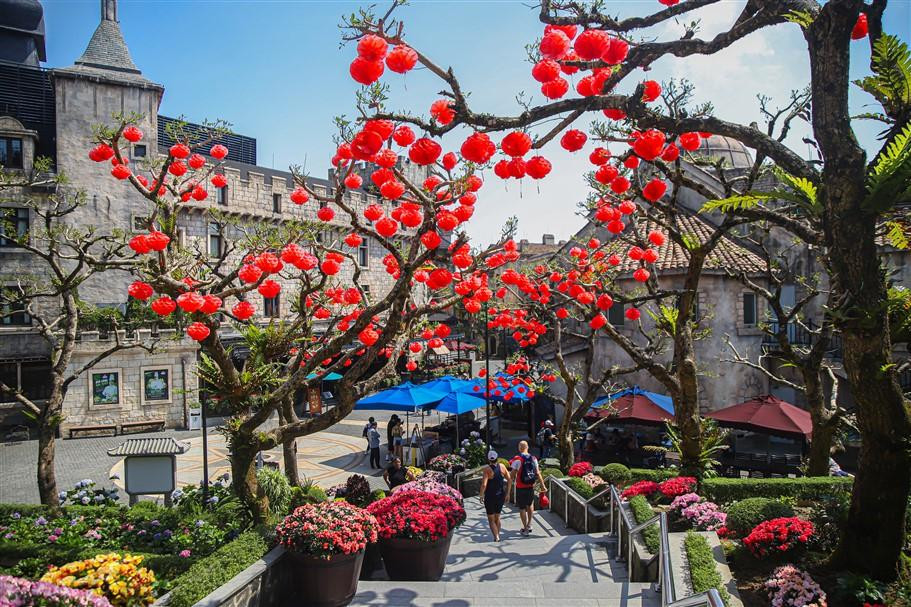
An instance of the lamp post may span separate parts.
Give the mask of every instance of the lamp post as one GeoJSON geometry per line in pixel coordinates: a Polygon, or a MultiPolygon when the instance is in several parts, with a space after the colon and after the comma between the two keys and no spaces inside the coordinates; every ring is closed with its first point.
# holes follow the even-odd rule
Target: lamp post
{"type": "Polygon", "coordinates": [[[208,467],[207,431],[207,421],[206,410],[209,398],[201,399],[201,415],[203,447],[203,481],[202,488],[203,502],[205,505],[208,501],[208,486],[209,482],[208,467]]]}
{"type": "Polygon", "coordinates": [[[486,431],[486,442],[489,450],[491,445],[490,424],[490,347],[489,324],[489,306],[485,305],[485,391],[486,431]]]}

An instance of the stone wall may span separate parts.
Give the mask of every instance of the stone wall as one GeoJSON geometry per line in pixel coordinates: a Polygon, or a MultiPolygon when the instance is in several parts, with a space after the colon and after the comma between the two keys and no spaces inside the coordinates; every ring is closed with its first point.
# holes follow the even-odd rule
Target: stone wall
{"type": "MultiPolygon", "coordinates": [[[[64,421],[60,431],[68,437],[68,428],[72,426],[115,424],[145,420],[164,419],[166,427],[177,428],[186,426],[185,408],[198,401],[196,366],[197,344],[188,338],[177,338],[173,331],[162,331],[158,337],[153,354],[139,348],[122,350],[113,354],[72,382],[67,393],[63,407],[64,421]]],[[[69,368],[73,372],[116,343],[113,337],[101,339],[96,332],[85,332],[82,336],[69,368]]],[[[147,331],[139,331],[134,339],[122,338],[125,343],[151,344],[156,339],[147,331]]]]}

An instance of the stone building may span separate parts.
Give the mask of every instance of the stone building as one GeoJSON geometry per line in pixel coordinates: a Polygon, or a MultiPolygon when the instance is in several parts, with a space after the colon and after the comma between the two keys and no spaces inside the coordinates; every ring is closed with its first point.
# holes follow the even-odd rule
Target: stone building
{"type": "MultiPolygon", "coordinates": [[[[137,219],[148,216],[150,204],[127,183],[110,178],[108,164],[88,160],[93,126],[111,122],[112,114],[141,114],[138,125],[145,137],[128,148],[129,160],[139,166],[156,154],[165,153],[171,143],[166,126],[175,120],[157,114],[165,86],[148,80],[134,63],[120,29],[116,0],[101,0],[101,19],[83,54],[69,67],[46,70],[39,64],[46,59],[42,5],[36,0],[0,0],[0,162],[6,172],[29,172],[37,156],[51,157],[56,174],[66,174],[68,192],[85,192],[85,203],[66,220],[76,227],[137,233],[137,219]]],[[[195,342],[162,332],[154,355],[138,350],[126,350],[113,355],[72,385],[65,400],[63,433],[74,426],[127,424],[148,420],[179,428],[187,423],[188,409],[199,400],[195,370],[197,353],[195,342]]],[[[228,184],[219,190],[207,182],[208,199],[183,205],[178,220],[179,238],[200,256],[218,257],[247,229],[276,228],[286,223],[316,220],[317,204],[294,205],[288,197],[295,186],[291,173],[256,166],[256,139],[230,134],[221,138],[231,151],[222,169],[228,184]]],[[[46,390],[49,361],[47,346],[34,330],[31,318],[23,311],[7,310],[0,324],[0,378],[39,400],[46,390]]],[[[126,309],[127,287],[134,277],[125,272],[104,272],[80,287],[81,299],[97,307],[126,309]]],[[[393,283],[381,262],[386,250],[368,239],[352,255],[360,267],[362,285],[368,297],[382,297],[393,283]]],[[[36,219],[24,201],[47,195],[41,187],[3,191],[0,206],[8,227],[24,235],[36,219]]],[[[18,277],[41,273],[41,267],[31,255],[0,235],[0,288],[13,285],[18,277]]],[[[281,297],[285,291],[268,302],[254,292],[252,300],[262,323],[291,314],[291,302],[281,297]]],[[[112,338],[104,332],[85,331],[74,359],[74,367],[91,359],[112,338]]],[[[338,243],[348,231],[344,213],[337,209],[335,216],[315,238],[325,243],[338,243]]],[[[9,398],[0,394],[0,436],[24,421],[9,398]]],[[[369,204],[383,202],[368,191],[347,192],[347,204],[360,212],[369,204]]],[[[331,194],[331,181],[312,178],[309,183],[318,193],[331,194]]],[[[151,334],[141,331],[125,339],[150,340],[151,334]]],[[[350,277],[355,268],[345,263],[339,278],[350,277]]],[[[420,167],[408,167],[409,176],[420,178],[420,167]]],[[[241,251],[228,256],[227,263],[237,262],[241,251]]],[[[202,126],[189,124],[185,129],[202,131],[202,126]]]]}

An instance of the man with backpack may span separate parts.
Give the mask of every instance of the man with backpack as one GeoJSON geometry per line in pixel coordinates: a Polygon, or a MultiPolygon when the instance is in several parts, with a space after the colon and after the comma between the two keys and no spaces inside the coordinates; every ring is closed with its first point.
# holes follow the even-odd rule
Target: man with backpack
{"type": "Polygon", "coordinates": [[[552,421],[548,419],[542,425],[542,427],[536,437],[538,442],[540,451],[539,455],[541,460],[549,458],[556,440],[553,430],[554,425],[552,421]]]}
{"type": "Polygon", "coordinates": [[[523,440],[518,443],[519,454],[510,461],[510,466],[516,489],[515,502],[520,511],[520,516],[523,526],[520,532],[523,536],[531,533],[534,508],[535,483],[539,482],[544,486],[544,480],[541,474],[537,459],[528,452],[529,447],[528,442],[523,440]]]}

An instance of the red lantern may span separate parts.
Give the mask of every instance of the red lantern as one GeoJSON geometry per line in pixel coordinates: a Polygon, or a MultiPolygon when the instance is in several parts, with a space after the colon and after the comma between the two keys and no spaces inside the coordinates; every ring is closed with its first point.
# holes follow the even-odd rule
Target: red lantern
{"type": "Polygon", "coordinates": [[[409,159],[419,165],[424,166],[432,164],[437,160],[442,152],[440,144],[428,138],[421,138],[414,143],[409,149],[409,159]]]}
{"type": "Polygon", "coordinates": [[[383,216],[384,211],[380,205],[376,204],[371,204],[366,207],[363,212],[365,218],[369,221],[374,222],[383,216]]]}
{"type": "Polygon", "coordinates": [[[628,320],[633,321],[638,320],[641,314],[638,309],[634,308],[630,308],[625,311],[625,316],[628,320]]]}
{"type": "Polygon", "coordinates": [[[452,171],[458,163],[458,159],[454,152],[449,152],[444,154],[441,162],[445,170],[452,171]]]}
{"type": "Polygon", "coordinates": [[[344,181],[345,186],[350,189],[359,189],[362,185],[362,179],[360,175],[353,173],[347,176],[344,181]]]}
{"type": "Polygon", "coordinates": [[[164,295],[152,302],[150,306],[153,311],[160,316],[166,316],[172,313],[176,309],[177,305],[171,297],[164,295]]]}
{"type": "Polygon", "coordinates": [[[658,258],[658,254],[656,250],[652,248],[645,249],[643,256],[643,260],[649,263],[654,263],[658,258]]]}
{"type": "Polygon", "coordinates": [[[868,22],[866,13],[860,13],[851,33],[851,38],[854,40],[862,39],[868,35],[868,22]]]}
{"type": "Polygon", "coordinates": [[[183,159],[188,157],[191,152],[190,148],[186,145],[182,143],[176,143],[170,147],[169,152],[172,157],[179,159],[183,159]]]}
{"type": "Polygon", "coordinates": [[[603,314],[598,313],[589,321],[589,325],[593,330],[597,330],[601,328],[606,325],[607,321],[603,314]]]}
{"type": "Polygon", "coordinates": [[[666,183],[662,180],[658,178],[653,178],[642,190],[643,198],[651,202],[656,202],[663,196],[666,191],[667,187],[666,183]]]}
{"type": "Polygon", "coordinates": [[[368,327],[361,331],[358,336],[360,342],[368,347],[372,346],[378,341],[379,337],[379,333],[371,327],[368,327]]]}
{"type": "Polygon", "coordinates": [[[340,270],[340,264],[336,261],[331,259],[326,259],[320,264],[320,269],[323,273],[327,275],[333,275],[337,274],[340,270]]]}
{"type": "Polygon", "coordinates": [[[416,362],[412,360],[408,360],[405,366],[408,371],[413,371],[417,369],[417,364],[416,362]]]}
{"type": "Polygon", "coordinates": [[[650,275],[649,271],[644,268],[639,268],[633,273],[633,277],[636,281],[641,282],[645,282],[649,279],[650,275]]]}
{"type": "Polygon", "coordinates": [[[370,130],[363,130],[355,134],[350,145],[353,157],[359,160],[368,160],[374,156],[382,147],[383,143],[383,139],[380,134],[370,130]]]}
{"type": "Polygon", "coordinates": [[[218,297],[212,294],[208,294],[203,297],[204,302],[199,311],[207,315],[213,314],[221,308],[222,304],[222,300],[218,297]]]}
{"type": "Polygon", "coordinates": [[[188,169],[186,164],[179,160],[175,160],[170,164],[168,168],[168,172],[177,177],[181,177],[186,173],[188,169]]]}
{"type": "Polygon", "coordinates": [[[600,166],[606,164],[610,160],[611,156],[611,152],[607,148],[601,147],[596,147],[592,152],[589,157],[590,162],[595,165],[600,166]]]}
{"type": "Polygon", "coordinates": [[[635,212],[637,206],[633,202],[629,200],[625,200],[618,205],[618,209],[622,215],[629,215],[635,212]]]}
{"type": "Polygon", "coordinates": [[[141,281],[135,281],[128,287],[128,294],[133,297],[142,301],[145,301],[154,294],[154,290],[150,285],[141,281]]]}
{"type": "Polygon", "coordinates": [[[404,147],[413,143],[416,138],[412,129],[406,125],[402,125],[395,129],[392,136],[394,141],[399,145],[404,147]]]}
{"type": "Polygon", "coordinates": [[[384,182],[380,188],[380,192],[383,197],[392,200],[396,200],[404,194],[405,190],[405,185],[396,179],[394,179],[384,182]]]}
{"type": "Polygon", "coordinates": [[[506,163],[510,177],[520,179],[526,175],[527,171],[525,162],[521,157],[516,157],[506,163]]]}
{"type": "Polygon", "coordinates": [[[443,268],[438,268],[429,273],[427,284],[431,289],[435,290],[443,288],[450,284],[452,280],[452,273],[443,268]]]}
{"type": "Polygon", "coordinates": [[[358,41],[357,48],[357,52],[359,56],[369,61],[380,61],[387,55],[387,42],[382,38],[372,34],[367,34],[358,41]]]}
{"type": "Polygon", "coordinates": [[[663,245],[666,239],[664,234],[658,231],[651,231],[648,235],[648,240],[654,245],[659,247],[663,245]]]}
{"type": "Polygon", "coordinates": [[[215,144],[210,150],[210,155],[217,160],[221,161],[227,156],[229,151],[227,147],[221,144],[215,144]]]}
{"type": "Polygon", "coordinates": [[[605,293],[599,296],[596,302],[597,307],[602,310],[606,310],[610,309],[613,305],[613,300],[610,295],[605,293]]]}
{"type": "Polygon", "coordinates": [[[632,143],[633,150],[638,156],[647,161],[651,161],[659,156],[664,148],[666,138],[663,132],[654,129],[650,129],[637,136],[632,143]]]}
{"type": "Polygon", "coordinates": [[[388,238],[394,235],[398,231],[399,223],[393,219],[388,217],[384,217],[375,223],[374,226],[378,234],[384,237],[388,238]]]}
{"type": "Polygon", "coordinates": [[[334,218],[335,214],[334,210],[327,206],[320,208],[317,212],[317,216],[321,221],[325,222],[329,222],[334,218]]]}
{"type": "Polygon", "coordinates": [[[165,234],[159,231],[152,231],[147,237],[147,241],[150,249],[156,251],[163,251],[167,246],[171,239],[165,234]]]}
{"type": "Polygon", "coordinates": [[[541,85],[541,91],[544,96],[549,99],[558,99],[564,96],[568,92],[569,84],[564,78],[556,78],[541,85]]]}
{"type": "Polygon", "coordinates": [[[580,34],[574,41],[574,50],[582,60],[589,61],[600,58],[609,50],[610,44],[610,39],[607,33],[603,30],[591,29],[587,29],[580,34]]]}
{"type": "Polygon", "coordinates": [[[454,229],[458,226],[459,222],[458,218],[450,211],[442,210],[436,215],[436,223],[439,229],[446,231],[450,231],[454,229]]]}
{"type": "Polygon", "coordinates": [[[297,187],[291,192],[290,197],[291,201],[297,205],[301,205],[305,203],[309,200],[309,195],[306,190],[301,187],[297,187]]]}
{"type": "Polygon", "coordinates": [[[559,31],[563,33],[571,40],[576,37],[577,29],[577,25],[559,25],[547,24],[545,27],[545,33],[548,33],[552,31],[559,31]]]}
{"type": "Polygon", "coordinates": [[[464,159],[477,164],[483,164],[489,161],[495,152],[497,148],[486,133],[472,133],[463,143],[460,149],[461,154],[464,159]]]}
{"type": "Polygon", "coordinates": [[[552,171],[552,163],[542,156],[535,156],[526,161],[526,171],[529,176],[534,179],[541,179],[547,176],[552,171]]]}
{"type": "Polygon", "coordinates": [[[257,289],[258,291],[264,298],[269,299],[273,298],[279,294],[281,290],[281,285],[276,281],[269,279],[260,284],[257,289]]]}
{"type": "Polygon", "coordinates": [[[146,254],[152,250],[148,241],[148,236],[144,234],[140,234],[133,237],[129,242],[129,247],[138,254],[146,254]]]}
{"type": "Polygon", "coordinates": [[[587,138],[585,133],[576,129],[571,129],[562,136],[560,142],[562,147],[568,151],[573,152],[577,151],[585,145],[587,138]]]}
{"type": "Polygon", "coordinates": [[[642,101],[649,102],[653,101],[659,97],[662,89],[659,83],[653,80],[647,80],[642,83],[643,88],[642,101]]]}
{"type": "Polygon", "coordinates": [[[531,139],[527,133],[520,131],[513,131],[505,136],[501,142],[500,147],[503,152],[508,155],[514,157],[523,157],[531,148],[532,143],[531,139]]]}
{"type": "Polygon", "coordinates": [[[664,150],[661,155],[662,160],[666,162],[672,162],[676,161],[679,156],[679,150],[676,145],[672,144],[668,144],[664,150]]]}
{"type": "Polygon", "coordinates": [[[89,155],[90,159],[96,162],[103,162],[110,159],[114,156],[114,152],[112,148],[104,143],[100,143],[95,147],[90,150],[89,155]]]}
{"type": "Polygon", "coordinates": [[[606,52],[602,55],[602,59],[607,63],[611,65],[615,65],[619,64],[626,59],[629,49],[629,44],[622,40],[613,37],[606,52]]]}
{"type": "Polygon", "coordinates": [[[421,235],[420,239],[423,245],[428,249],[436,249],[440,245],[442,240],[438,233],[434,231],[427,231],[421,235]]]}
{"type": "Polygon", "coordinates": [[[124,138],[133,143],[137,142],[141,140],[143,136],[143,132],[137,127],[132,124],[124,129],[122,133],[124,138]]]}
{"type": "Polygon", "coordinates": [[[349,72],[353,79],[357,82],[363,85],[369,85],[377,81],[384,72],[384,65],[382,61],[371,61],[359,56],[354,59],[350,65],[349,72]]]}
{"type": "Polygon", "coordinates": [[[549,32],[545,33],[539,45],[539,49],[542,56],[548,59],[558,60],[563,58],[570,49],[570,40],[565,33],[559,30],[552,30],[549,32]]]}
{"type": "Polygon", "coordinates": [[[620,120],[625,119],[626,115],[625,111],[618,109],[613,108],[603,109],[602,111],[604,115],[608,118],[612,120],[620,120]]]}
{"type": "Polygon", "coordinates": [[[198,293],[194,291],[181,294],[177,299],[177,303],[184,312],[188,313],[192,313],[200,309],[204,303],[204,298],[198,293]]]}
{"type": "Polygon", "coordinates": [[[204,324],[200,322],[195,322],[188,326],[186,332],[191,338],[198,342],[207,338],[210,334],[210,329],[204,324]]]}
{"type": "Polygon", "coordinates": [[[207,191],[201,185],[197,185],[192,189],[191,194],[192,198],[197,201],[201,201],[206,199],[208,195],[207,191]]]}
{"type": "Polygon", "coordinates": [[[388,140],[394,131],[394,124],[392,121],[383,119],[373,119],[365,122],[363,130],[376,132],[384,142],[388,140]]]}
{"type": "Polygon", "coordinates": [[[227,180],[225,176],[221,174],[216,174],[212,176],[210,181],[214,187],[219,188],[225,187],[227,184],[227,180]]]}
{"type": "Polygon", "coordinates": [[[455,110],[451,108],[452,101],[448,99],[440,99],[432,102],[430,109],[430,114],[439,124],[444,125],[451,123],[455,116],[455,110]]]}
{"type": "Polygon", "coordinates": [[[188,161],[190,168],[197,170],[201,168],[205,165],[205,159],[202,155],[198,154],[192,154],[188,161]]]}
{"type": "Polygon", "coordinates": [[[363,241],[362,237],[356,233],[350,233],[344,238],[344,242],[349,246],[353,248],[359,247],[363,241]]]}
{"type": "Polygon", "coordinates": [[[111,173],[112,176],[119,180],[123,180],[128,178],[132,174],[128,166],[122,164],[118,164],[112,168],[111,173]]]}
{"type": "Polygon", "coordinates": [[[240,301],[232,307],[232,312],[235,317],[242,321],[248,319],[254,315],[255,309],[253,305],[247,301],[240,301]]]}
{"type": "Polygon", "coordinates": [[[400,73],[404,73],[409,71],[414,68],[418,60],[418,56],[416,52],[406,45],[401,44],[394,47],[386,56],[386,64],[392,72],[400,73]]]}
{"type": "Polygon", "coordinates": [[[255,283],[262,276],[263,272],[260,268],[252,264],[244,264],[238,272],[238,277],[242,282],[250,284],[255,283]]]}
{"type": "Polygon", "coordinates": [[[681,147],[688,151],[694,151],[700,147],[701,139],[698,132],[688,132],[680,135],[679,138],[679,142],[681,147]]]}
{"type": "Polygon", "coordinates": [[[534,65],[531,72],[533,78],[540,83],[546,83],[556,79],[560,76],[560,64],[551,59],[544,59],[534,65]]]}
{"type": "Polygon", "coordinates": [[[595,179],[600,183],[605,185],[610,183],[618,176],[619,172],[617,168],[610,164],[603,164],[595,173],[595,179]]]}
{"type": "Polygon", "coordinates": [[[610,183],[610,187],[613,192],[617,194],[621,194],[627,191],[630,186],[630,182],[627,178],[622,176],[618,176],[610,183]]]}

